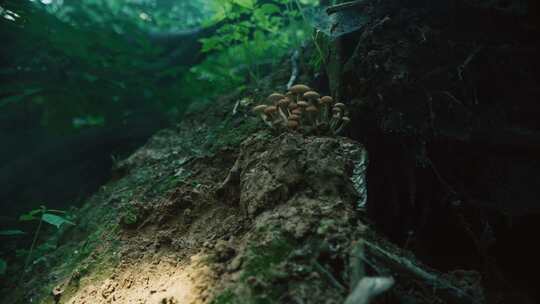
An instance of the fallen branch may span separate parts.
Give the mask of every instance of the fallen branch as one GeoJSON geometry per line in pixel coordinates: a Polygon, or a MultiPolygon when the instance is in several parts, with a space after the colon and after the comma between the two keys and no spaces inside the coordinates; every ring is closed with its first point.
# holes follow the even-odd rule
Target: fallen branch
{"type": "Polygon", "coordinates": [[[330,272],[319,263],[316,260],[314,263],[314,266],[316,270],[327,278],[333,286],[343,292],[344,291],[347,289],[330,273],[330,272]]]}
{"type": "Polygon", "coordinates": [[[429,272],[415,265],[410,260],[395,255],[368,241],[364,240],[364,243],[369,250],[375,257],[380,259],[390,268],[395,271],[422,281],[434,288],[434,293],[440,293],[449,303],[462,304],[476,304],[483,303],[483,300],[476,299],[460,288],[454,285],[449,281],[435,274],[429,272]]]}

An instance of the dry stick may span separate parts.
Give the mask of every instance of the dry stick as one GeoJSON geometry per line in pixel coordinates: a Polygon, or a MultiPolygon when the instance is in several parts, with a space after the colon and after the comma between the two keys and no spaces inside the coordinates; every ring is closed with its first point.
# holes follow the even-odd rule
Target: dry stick
{"type": "Polygon", "coordinates": [[[404,274],[415,277],[425,282],[433,287],[435,292],[439,291],[445,295],[451,303],[460,304],[478,304],[482,302],[474,298],[461,289],[450,282],[436,275],[418,267],[408,260],[394,255],[388,252],[376,245],[366,240],[363,242],[370,250],[372,254],[386,262],[388,266],[398,272],[406,273],[404,274]]]}
{"type": "Polygon", "coordinates": [[[317,271],[324,275],[330,282],[334,287],[338,289],[342,292],[346,290],[346,289],[333,275],[318,262],[316,261],[314,261],[314,265],[317,271]]]}

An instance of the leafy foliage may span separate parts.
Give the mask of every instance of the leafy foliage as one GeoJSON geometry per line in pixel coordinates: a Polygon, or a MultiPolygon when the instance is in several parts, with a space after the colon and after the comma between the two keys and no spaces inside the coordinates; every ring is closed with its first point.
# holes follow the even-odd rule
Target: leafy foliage
{"type": "Polygon", "coordinates": [[[175,66],[167,66],[168,57],[163,55],[164,50],[151,42],[148,34],[152,29],[166,26],[141,19],[144,14],[143,7],[132,2],[96,0],[53,2],[58,4],[44,6],[36,2],[12,0],[1,4],[6,9],[20,17],[13,20],[0,18],[0,38],[11,42],[1,48],[1,57],[10,60],[3,60],[0,69],[0,108],[10,106],[13,111],[19,103],[27,109],[37,109],[42,112],[41,125],[57,130],[72,130],[86,126],[100,126],[121,120],[135,108],[154,108],[160,111],[175,111],[179,114],[188,103],[180,103],[177,98],[178,84],[173,81],[184,71],[175,66]],[[155,66],[160,66],[159,75],[153,72],[155,66]],[[91,123],[85,124],[79,122],[86,121],[91,123]]]}
{"type": "Polygon", "coordinates": [[[53,130],[72,131],[87,127],[104,127],[123,120],[136,108],[150,108],[176,117],[182,114],[190,102],[208,99],[234,89],[242,89],[246,80],[256,84],[264,73],[278,64],[281,58],[299,46],[308,35],[309,29],[299,9],[300,6],[313,6],[318,2],[314,0],[291,1],[281,0],[258,1],[254,0],[174,1],[160,0],[117,1],[113,0],[49,0],[45,6],[39,1],[7,0],[1,6],[3,11],[12,14],[10,18],[0,18],[0,39],[11,42],[0,50],[0,58],[9,59],[0,61],[0,109],[25,112],[33,109],[41,113],[40,124],[53,130]],[[201,40],[202,50],[208,59],[193,67],[171,63],[167,46],[158,45],[150,39],[151,33],[162,31],[171,32],[196,28],[202,25],[212,27],[219,25],[215,35],[201,40]]]}
{"type": "Polygon", "coordinates": [[[57,215],[53,213],[62,214],[66,214],[66,211],[48,209],[43,206],[39,209],[32,210],[27,213],[20,216],[19,221],[34,221],[41,220],[44,222],[56,227],[58,229],[64,224],[75,225],[73,222],[62,216],[57,215]]]}
{"type": "MultiPolygon", "coordinates": [[[[242,88],[242,84],[247,82],[257,84],[265,73],[274,68],[281,62],[281,58],[300,46],[308,36],[309,28],[298,9],[301,4],[297,1],[274,0],[270,1],[240,0],[216,0],[212,21],[221,24],[215,35],[202,39],[202,52],[211,53],[210,58],[199,66],[191,69],[192,75],[187,75],[209,83],[222,84],[228,84],[224,89],[242,88]]],[[[302,1],[306,5],[315,5],[318,1],[302,1]]]]}

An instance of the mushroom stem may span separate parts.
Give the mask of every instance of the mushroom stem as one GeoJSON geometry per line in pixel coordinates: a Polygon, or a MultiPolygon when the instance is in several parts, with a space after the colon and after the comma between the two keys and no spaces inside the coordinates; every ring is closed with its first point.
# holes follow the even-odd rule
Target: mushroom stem
{"type": "Polygon", "coordinates": [[[268,120],[268,116],[263,113],[261,113],[260,117],[261,117],[264,123],[270,127],[273,128],[273,127],[272,123],[268,120]]]}
{"type": "Polygon", "coordinates": [[[278,107],[278,111],[281,117],[284,121],[287,121],[288,120],[287,116],[283,111],[281,107],[278,107]]]}
{"type": "Polygon", "coordinates": [[[337,135],[342,132],[345,127],[349,124],[350,120],[348,117],[343,117],[341,120],[342,122],[340,126],[335,130],[334,134],[337,135]]]}
{"type": "Polygon", "coordinates": [[[330,121],[330,127],[332,130],[336,130],[337,126],[338,128],[339,123],[341,120],[341,112],[339,112],[333,115],[332,114],[332,119],[330,121]]]}

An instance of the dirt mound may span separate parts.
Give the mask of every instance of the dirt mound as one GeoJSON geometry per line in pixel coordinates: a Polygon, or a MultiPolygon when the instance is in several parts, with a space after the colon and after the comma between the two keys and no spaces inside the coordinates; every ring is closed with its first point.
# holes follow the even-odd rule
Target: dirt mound
{"type": "Polygon", "coordinates": [[[310,137],[294,134],[285,134],[275,137],[262,133],[256,133],[241,144],[239,151],[223,150],[212,157],[202,157],[183,163],[182,169],[192,174],[165,196],[131,202],[137,221],[123,227],[119,249],[120,261],[110,276],[98,277],[91,272],[60,299],[61,303],[342,303],[362,276],[395,276],[398,285],[386,295],[387,299],[399,301],[406,297],[415,298],[417,303],[428,303],[461,297],[470,303],[481,303],[482,294],[476,273],[459,273],[468,280],[458,280],[455,275],[441,276],[404,257],[399,250],[385,242],[367,227],[359,207],[365,196],[365,182],[366,152],[360,144],[344,138],[310,137]],[[439,284],[441,292],[432,292],[433,284],[439,284]],[[467,286],[457,285],[454,281],[471,283],[467,286]]]}

